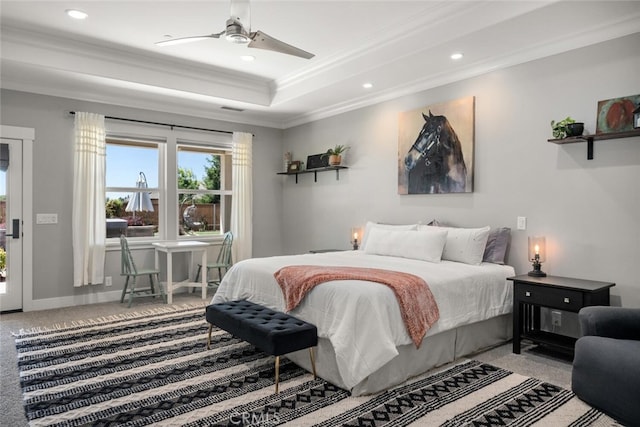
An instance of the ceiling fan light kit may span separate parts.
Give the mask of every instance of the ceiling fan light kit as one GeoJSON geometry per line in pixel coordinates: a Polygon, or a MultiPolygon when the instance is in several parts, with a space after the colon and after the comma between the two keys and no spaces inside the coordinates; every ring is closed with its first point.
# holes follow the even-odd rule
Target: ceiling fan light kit
{"type": "Polygon", "coordinates": [[[183,37],[160,41],[155,43],[157,46],[167,46],[213,38],[218,39],[224,33],[226,40],[235,44],[247,44],[247,47],[268,50],[299,57],[306,59],[312,59],[315,55],[283,42],[268,35],[261,31],[251,32],[250,25],[250,12],[248,0],[231,0],[231,16],[226,22],[226,29],[221,32],[208,35],[183,37]]]}

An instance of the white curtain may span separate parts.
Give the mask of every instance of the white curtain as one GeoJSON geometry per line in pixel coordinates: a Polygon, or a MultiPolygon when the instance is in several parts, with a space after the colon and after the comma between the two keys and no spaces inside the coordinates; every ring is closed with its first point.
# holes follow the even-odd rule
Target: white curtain
{"type": "Polygon", "coordinates": [[[72,227],[72,237],[74,264],[74,286],[78,287],[93,284],[104,283],[105,244],[106,235],[105,192],[106,145],[105,136],[104,116],[92,113],[76,112],[75,119],[74,168],[72,227]]]}
{"type": "Polygon", "coordinates": [[[253,135],[249,133],[233,132],[232,157],[232,186],[233,192],[231,212],[231,231],[234,237],[232,248],[233,263],[252,257],[252,143],[253,135]]]}

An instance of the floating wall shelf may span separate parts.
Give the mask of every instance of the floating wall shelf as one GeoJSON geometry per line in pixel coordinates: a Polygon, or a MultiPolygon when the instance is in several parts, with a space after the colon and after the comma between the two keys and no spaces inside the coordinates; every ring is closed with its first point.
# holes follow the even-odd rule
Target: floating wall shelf
{"type": "Polygon", "coordinates": [[[635,129],[630,131],[606,133],[600,134],[585,135],[565,138],[561,139],[549,139],[548,142],[559,144],[566,144],[582,142],[587,142],[587,160],[593,160],[593,142],[600,140],[616,139],[640,136],[640,129],[635,129]]]}
{"type": "Polygon", "coordinates": [[[335,170],[336,172],[336,180],[339,180],[339,170],[348,168],[345,166],[328,166],[326,167],[308,170],[304,170],[295,172],[278,172],[277,175],[295,175],[296,179],[296,185],[298,182],[298,175],[303,174],[307,174],[314,173],[314,182],[317,182],[317,172],[323,172],[335,170]]]}

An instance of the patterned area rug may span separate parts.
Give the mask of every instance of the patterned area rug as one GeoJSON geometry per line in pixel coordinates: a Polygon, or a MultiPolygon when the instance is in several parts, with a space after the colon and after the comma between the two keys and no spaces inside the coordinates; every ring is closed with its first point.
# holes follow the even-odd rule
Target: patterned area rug
{"type": "Polygon", "coordinates": [[[207,326],[203,308],[163,308],[149,311],[15,333],[26,416],[31,426],[125,425],[130,426],[273,426],[277,425],[302,426],[463,426],[525,425],[565,426],[616,425],[607,417],[579,401],[570,391],[476,361],[466,361],[375,396],[351,397],[348,392],[313,376],[284,358],[280,370],[280,394],[274,395],[274,358],[220,330],[214,330],[211,350],[206,350],[207,326]]]}

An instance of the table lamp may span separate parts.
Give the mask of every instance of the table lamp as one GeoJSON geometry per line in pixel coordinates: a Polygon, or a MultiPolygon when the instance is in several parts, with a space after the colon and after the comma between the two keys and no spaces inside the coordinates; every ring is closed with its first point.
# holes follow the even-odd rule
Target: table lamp
{"type": "Polygon", "coordinates": [[[541,270],[541,263],[546,260],[546,244],[545,237],[538,236],[528,237],[528,252],[530,261],[533,263],[533,270],[528,273],[529,276],[540,277],[546,277],[546,273],[541,270]]]}
{"type": "Polygon", "coordinates": [[[361,240],[358,239],[361,238],[360,228],[352,228],[351,231],[351,235],[353,240],[351,242],[353,246],[353,250],[358,250],[360,243],[361,240]]]}

